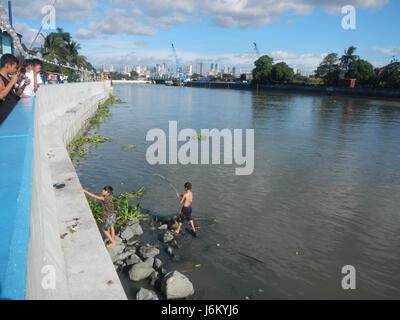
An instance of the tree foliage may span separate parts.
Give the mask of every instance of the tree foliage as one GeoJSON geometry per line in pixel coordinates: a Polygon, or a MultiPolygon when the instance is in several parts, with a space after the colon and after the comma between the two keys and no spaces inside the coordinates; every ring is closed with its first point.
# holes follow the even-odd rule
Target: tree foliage
{"type": "Polygon", "coordinates": [[[253,69],[253,82],[260,83],[269,83],[273,65],[273,59],[267,55],[265,55],[256,60],[255,63],[255,69],[253,69]]]}
{"type": "Polygon", "coordinates": [[[357,79],[357,84],[359,85],[372,87],[377,85],[377,75],[372,64],[369,62],[360,58],[359,56],[355,54],[357,47],[351,46],[347,49],[345,49],[344,54],[339,58],[337,53],[330,53],[325,57],[315,72],[316,77],[324,79],[324,85],[338,85],[339,79],[342,78],[348,78],[357,79]]]}
{"type": "Polygon", "coordinates": [[[379,87],[396,88],[396,89],[400,88],[400,62],[395,62],[397,63],[392,63],[384,68],[384,70],[378,75],[377,82],[379,87]]]}
{"type": "Polygon", "coordinates": [[[315,72],[315,76],[318,78],[322,78],[323,79],[325,84],[327,85],[331,85],[333,86],[338,84],[339,77],[340,73],[339,59],[337,53],[329,53],[323,60],[315,72]]]}
{"type": "MultiPolygon", "coordinates": [[[[78,53],[81,48],[80,44],[76,41],[72,40],[72,37],[69,32],[64,32],[62,28],[57,28],[57,32],[53,32],[47,35],[44,43],[45,57],[50,60],[58,62],[62,64],[69,64],[72,66],[76,66],[90,70],[94,67],[88,62],[86,57],[78,53]]],[[[56,72],[58,71],[57,66],[53,65],[46,65],[46,70],[56,72]]],[[[70,71],[62,69],[62,73],[68,74],[70,71]]]]}
{"type": "Polygon", "coordinates": [[[294,73],[293,69],[288,66],[285,62],[281,62],[274,65],[273,65],[270,76],[270,80],[275,83],[289,83],[293,81],[294,77],[294,73]]]}

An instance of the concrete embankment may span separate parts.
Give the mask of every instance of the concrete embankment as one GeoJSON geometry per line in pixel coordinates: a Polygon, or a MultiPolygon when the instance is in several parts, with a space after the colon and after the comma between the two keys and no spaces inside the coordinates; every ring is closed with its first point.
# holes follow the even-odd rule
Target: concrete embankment
{"type": "Polygon", "coordinates": [[[323,86],[293,85],[260,85],[240,83],[230,82],[212,82],[188,81],[185,86],[192,87],[205,88],[224,89],[228,89],[262,91],[273,91],[292,92],[310,94],[318,94],[354,96],[378,98],[400,99],[400,90],[384,89],[356,88],[327,87],[323,86]]]}
{"type": "Polygon", "coordinates": [[[26,288],[26,299],[127,299],[101,236],[84,194],[80,192],[81,185],[67,151],[66,146],[77,134],[97,109],[98,104],[106,100],[112,91],[111,82],[94,82],[86,83],[42,86],[37,93],[35,111],[33,176],[32,181],[31,224],[28,258],[26,288]],[[64,188],[58,190],[52,186],[56,183],[66,184],[64,188]]]}

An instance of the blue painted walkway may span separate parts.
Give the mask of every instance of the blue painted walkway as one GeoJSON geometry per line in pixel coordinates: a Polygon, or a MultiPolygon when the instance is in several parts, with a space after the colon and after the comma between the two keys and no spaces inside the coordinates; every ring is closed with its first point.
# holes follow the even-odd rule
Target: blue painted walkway
{"type": "Polygon", "coordinates": [[[7,118],[0,126],[0,237],[1,241],[0,250],[0,299],[17,299],[21,300],[25,298],[25,291],[28,245],[30,230],[30,212],[32,177],[33,149],[34,107],[34,99],[22,99],[7,118]]]}

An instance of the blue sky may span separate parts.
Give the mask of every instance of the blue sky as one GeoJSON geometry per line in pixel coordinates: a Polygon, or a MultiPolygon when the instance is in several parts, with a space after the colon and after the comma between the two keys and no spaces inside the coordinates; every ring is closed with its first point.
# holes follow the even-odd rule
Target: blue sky
{"type": "MultiPolygon", "coordinates": [[[[254,59],[253,42],[257,43],[261,54],[269,54],[276,61],[284,61],[294,68],[300,68],[312,72],[328,52],[342,53],[345,47],[353,45],[358,48],[357,53],[363,58],[378,66],[388,63],[393,55],[400,57],[400,46],[396,31],[400,30],[398,15],[400,11],[400,1],[390,0],[340,0],[336,1],[324,0],[317,1],[311,0],[201,0],[88,0],[83,2],[76,0],[57,0],[55,5],[56,19],[56,26],[70,32],[82,47],[82,52],[96,66],[112,64],[118,66],[139,64],[148,66],[164,62],[172,65],[171,41],[175,44],[181,63],[195,65],[196,62],[217,63],[221,66],[235,66],[244,70],[252,68],[254,59]],[[340,9],[345,5],[353,5],[356,9],[356,30],[344,30],[341,23],[343,16],[340,9]]],[[[41,11],[44,6],[52,4],[54,0],[13,0],[14,25],[17,31],[23,34],[25,43],[31,43],[44,16],[41,11]]],[[[44,30],[45,34],[54,30],[44,30]]]]}

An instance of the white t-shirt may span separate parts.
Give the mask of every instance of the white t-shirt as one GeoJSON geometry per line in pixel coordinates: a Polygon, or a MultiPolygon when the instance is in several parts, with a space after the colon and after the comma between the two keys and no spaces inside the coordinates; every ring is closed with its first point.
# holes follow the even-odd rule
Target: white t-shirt
{"type": "MultiPolygon", "coordinates": [[[[23,94],[24,96],[28,96],[31,97],[35,96],[34,87],[34,73],[32,69],[31,71],[26,73],[26,77],[30,79],[30,83],[29,85],[25,87],[23,94]]],[[[37,74],[37,84],[39,85],[43,84],[42,78],[41,78],[40,74],[37,74]]],[[[24,81],[22,81],[21,84],[22,86],[24,81]]]]}

